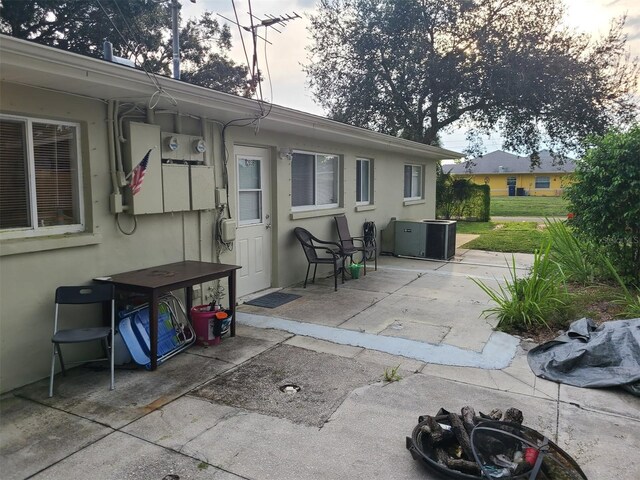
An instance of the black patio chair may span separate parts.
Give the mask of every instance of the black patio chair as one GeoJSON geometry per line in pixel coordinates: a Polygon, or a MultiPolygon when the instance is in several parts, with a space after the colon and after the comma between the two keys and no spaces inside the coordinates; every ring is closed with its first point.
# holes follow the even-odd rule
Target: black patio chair
{"type": "MultiPolygon", "coordinates": [[[[375,224],[372,229],[371,224],[366,229],[367,236],[353,237],[350,233],[348,223],[346,216],[342,215],[334,217],[335,222],[343,252],[353,263],[353,255],[360,252],[362,256],[362,261],[364,268],[364,273],[366,276],[367,268],[367,259],[374,258],[375,271],[377,269],[377,246],[375,236],[375,224]]],[[[366,222],[370,224],[373,222],[366,222]]]]}
{"type": "MultiPolygon", "coordinates": [[[[71,363],[83,363],[106,360],[110,362],[110,390],[114,390],[114,360],[115,306],[115,287],[111,284],[100,284],[102,285],[79,286],[61,286],[56,289],[55,298],[54,333],[51,339],[53,345],[49,389],[49,397],[53,397],[53,390],[55,371],[55,360],[58,356],[63,375],[66,375],[65,363],[62,355],[61,344],[70,344],[97,341],[101,340],[107,357],[104,358],[73,362],[71,363]],[[85,327],[66,329],[60,329],[60,305],[69,305],[104,304],[108,302],[110,307],[110,326],[100,327],[85,327]]],[[[65,318],[70,318],[72,313],[66,312],[65,318]]]]}
{"type": "Polygon", "coordinates": [[[295,227],[294,233],[302,247],[308,262],[307,272],[305,276],[304,289],[306,287],[311,264],[314,264],[313,283],[315,280],[318,264],[327,264],[333,266],[334,287],[337,292],[337,279],[340,272],[342,273],[342,284],[345,280],[344,268],[345,258],[346,258],[339,243],[321,240],[312,235],[308,230],[300,227],[295,227]],[[326,254],[319,257],[318,252],[326,254]]]}

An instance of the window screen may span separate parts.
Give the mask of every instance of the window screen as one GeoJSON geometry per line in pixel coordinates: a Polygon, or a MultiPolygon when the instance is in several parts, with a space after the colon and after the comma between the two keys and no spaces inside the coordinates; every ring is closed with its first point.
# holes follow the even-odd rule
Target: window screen
{"type": "Polygon", "coordinates": [[[82,203],[80,193],[80,180],[78,142],[78,127],[75,125],[32,120],[27,118],[6,118],[0,119],[0,228],[5,238],[15,238],[26,235],[77,232],[83,230],[82,203]]]}

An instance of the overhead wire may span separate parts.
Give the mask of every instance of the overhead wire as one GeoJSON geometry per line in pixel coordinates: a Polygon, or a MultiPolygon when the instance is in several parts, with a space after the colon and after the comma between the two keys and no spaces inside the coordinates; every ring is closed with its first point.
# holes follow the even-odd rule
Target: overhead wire
{"type": "Polygon", "coordinates": [[[240,37],[247,64],[248,74],[251,75],[250,64],[248,55],[242,32],[242,28],[241,28],[234,0],[232,0],[232,4],[236,20],[236,24],[238,27],[240,37]]]}
{"type": "MultiPolygon", "coordinates": [[[[251,28],[253,47],[253,62],[252,66],[253,72],[253,78],[256,82],[258,87],[260,101],[264,101],[261,82],[258,58],[257,35],[257,30],[258,26],[253,24],[253,15],[252,11],[251,0],[248,0],[249,16],[251,28]]],[[[262,110],[262,104],[260,104],[261,110],[264,113],[262,110]]],[[[266,28],[265,31],[266,34],[266,28]]]]}
{"type": "Polygon", "coordinates": [[[139,28],[135,22],[133,23],[137,30],[137,34],[127,21],[126,17],[120,8],[117,1],[113,1],[130,35],[136,38],[137,43],[127,39],[119,29],[103,5],[100,0],[95,0],[117,33],[124,43],[132,52],[137,57],[139,50],[143,60],[140,65],[146,75],[152,82],[156,90],[150,99],[148,107],[152,109],[156,106],[160,99],[163,95],[167,97],[173,106],[177,105],[176,99],[164,89],[154,73],[150,71],[146,65],[148,59],[144,50],[144,45],[141,41],[142,34],[139,28]],[[158,94],[158,98],[152,107],[151,105],[152,99],[158,94]]]}

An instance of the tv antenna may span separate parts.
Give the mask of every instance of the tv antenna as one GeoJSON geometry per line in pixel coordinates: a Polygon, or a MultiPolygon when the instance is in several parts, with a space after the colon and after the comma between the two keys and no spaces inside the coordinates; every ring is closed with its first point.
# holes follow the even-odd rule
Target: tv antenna
{"type": "MultiPolygon", "coordinates": [[[[242,30],[250,33],[253,41],[253,58],[252,64],[249,68],[249,74],[251,78],[249,81],[249,91],[254,94],[257,86],[260,90],[260,97],[262,101],[262,94],[260,80],[260,73],[258,68],[257,41],[258,38],[271,45],[273,44],[267,38],[267,29],[271,28],[278,33],[282,32],[275,26],[284,27],[289,22],[296,19],[303,18],[295,11],[290,14],[285,14],[280,16],[276,16],[269,14],[265,14],[265,18],[262,19],[254,15],[251,10],[251,2],[249,2],[249,14],[250,26],[240,25],[236,12],[236,21],[228,18],[217,12],[217,15],[238,27],[242,40],[242,30]],[[258,35],[258,30],[263,27],[265,28],[264,36],[258,35]]],[[[247,62],[249,61],[247,53],[245,48],[245,54],[247,57],[247,62]]],[[[244,39],[242,41],[244,48],[244,39]]]]}

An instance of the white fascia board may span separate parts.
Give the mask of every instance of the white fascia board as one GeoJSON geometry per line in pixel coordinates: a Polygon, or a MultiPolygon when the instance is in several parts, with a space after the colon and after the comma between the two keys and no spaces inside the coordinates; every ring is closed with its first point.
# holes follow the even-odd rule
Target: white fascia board
{"type": "MultiPolygon", "coordinates": [[[[139,95],[149,97],[157,90],[144,71],[6,36],[0,36],[0,57],[2,61],[0,72],[3,80],[12,81],[11,68],[41,72],[39,85],[34,81],[34,86],[42,86],[48,80],[66,78],[65,89],[60,91],[87,95],[87,86],[91,86],[91,97],[105,99],[139,95]],[[102,90],[97,90],[96,86],[102,86],[102,90]]],[[[455,159],[463,157],[461,153],[387,135],[335,121],[319,116],[280,106],[274,104],[268,117],[261,121],[272,130],[288,132],[294,127],[301,134],[309,136],[316,134],[330,135],[335,141],[391,150],[432,160],[455,159]]],[[[256,101],[156,75],[155,77],[164,90],[182,104],[180,110],[185,111],[187,106],[201,112],[204,107],[214,113],[224,112],[226,118],[253,117],[259,114],[260,108],[256,101]]]]}

